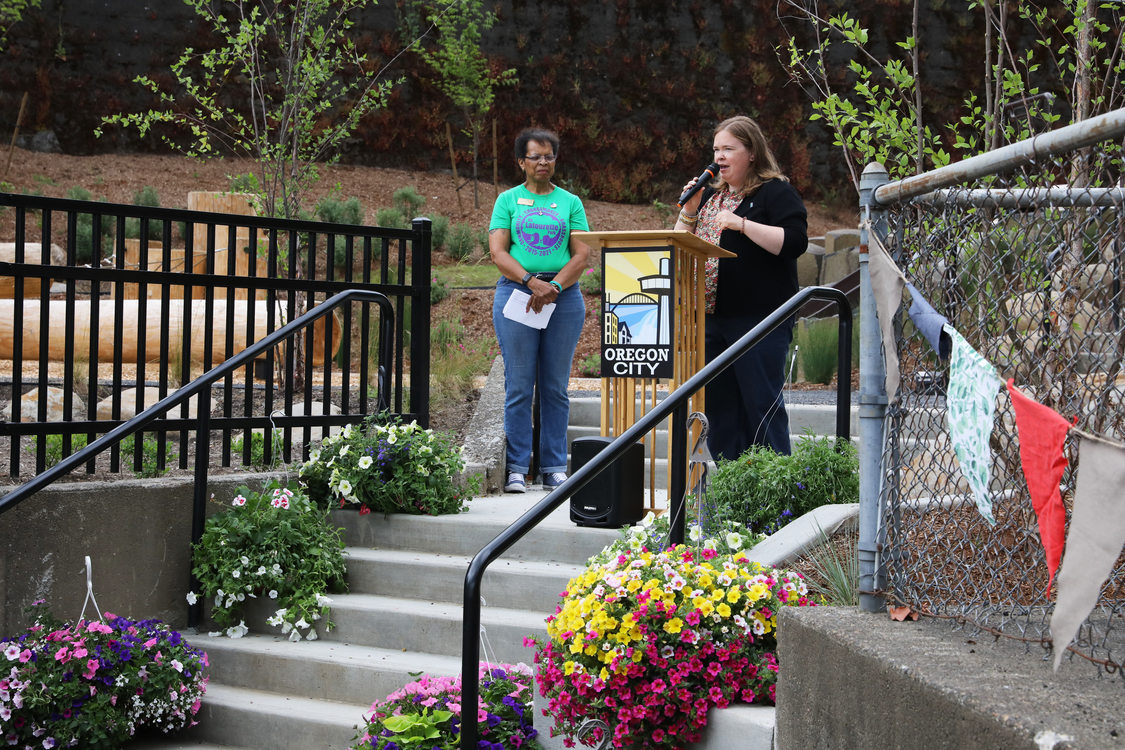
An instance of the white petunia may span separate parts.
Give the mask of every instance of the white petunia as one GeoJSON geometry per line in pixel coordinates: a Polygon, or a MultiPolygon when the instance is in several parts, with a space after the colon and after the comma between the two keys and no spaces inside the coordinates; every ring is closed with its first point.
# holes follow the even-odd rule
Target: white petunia
{"type": "Polygon", "coordinates": [[[278,595],[278,593],[276,589],[271,589],[268,593],[270,599],[277,599],[278,595]]]}
{"type": "Polygon", "coordinates": [[[248,631],[248,628],[243,620],[238,625],[227,628],[226,631],[227,636],[234,639],[243,637],[248,631]]]}
{"type": "Polygon", "coordinates": [[[357,464],[358,468],[362,469],[366,469],[372,466],[374,460],[368,455],[364,455],[358,460],[357,464]]]}
{"type": "Polygon", "coordinates": [[[689,532],[689,537],[690,541],[694,542],[698,542],[702,537],[703,532],[701,526],[697,525],[692,525],[689,532]]]}
{"type": "Polygon", "coordinates": [[[301,638],[300,632],[294,629],[290,632],[288,640],[292,642],[300,642],[301,638]]]}
{"type": "Polygon", "coordinates": [[[737,550],[741,548],[743,541],[741,535],[736,532],[731,532],[726,535],[725,539],[728,549],[733,550],[737,550]]]}
{"type": "Polygon", "coordinates": [[[21,652],[19,646],[15,644],[11,644],[4,650],[4,654],[10,662],[19,658],[20,652],[21,652]]]}
{"type": "Polygon", "coordinates": [[[347,480],[342,480],[339,484],[337,489],[340,495],[347,497],[353,494],[353,487],[351,483],[347,480]]]}
{"type": "Polygon", "coordinates": [[[328,597],[318,593],[316,596],[316,602],[318,606],[323,607],[329,605],[332,601],[332,599],[328,597]]]}
{"type": "Polygon", "coordinates": [[[198,596],[193,591],[189,591],[186,596],[187,601],[190,605],[194,605],[198,600],[198,596]]]}

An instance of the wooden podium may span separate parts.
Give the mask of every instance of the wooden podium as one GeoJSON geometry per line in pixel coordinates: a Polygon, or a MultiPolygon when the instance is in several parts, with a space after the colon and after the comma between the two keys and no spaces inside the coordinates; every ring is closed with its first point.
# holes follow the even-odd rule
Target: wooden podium
{"type": "MultiPolygon", "coordinates": [[[[665,346],[670,347],[671,366],[666,377],[647,377],[630,374],[602,378],[600,428],[602,436],[619,436],[657,405],[658,389],[662,386],[670,393],[701,369],[705,362],[704,338],[705,326],[704,283],[706,257],[736,257],[731,253],[687,231],[667,230],[642,230],[637,231],[573,232],[571,236],[602,250],[604,268],[606,252],[630,251],[667,252],[669,260],[670,283],[667,288],[650,280],[667,276],[645,276],[649,284],[670,299],[670,336],[665,346]]],[[[643,438],[648,461],[646,483],[647,507],[655,513],[662,512],[655,504],[657,438],[655,429],[643,438]]],[[[607,339],[618,325],[608,310],[602,309],[602,353],[606,353],[607,339]]],[[[669,456],[666,469],[665,486],[672,488],[672,433],[669,429],[665,455],[669,456]]],[[[704,411],[704,394],[701,390],[690,399],[688,411],[704,411]]],[[[603,273],[603,307],[607,300],[610,279],[603,273]]],[[[694,426],[687,445],[693,445],[699,429],[694,426]]],[[[687,463],[685,455],[675,459],[687,463]]]]}

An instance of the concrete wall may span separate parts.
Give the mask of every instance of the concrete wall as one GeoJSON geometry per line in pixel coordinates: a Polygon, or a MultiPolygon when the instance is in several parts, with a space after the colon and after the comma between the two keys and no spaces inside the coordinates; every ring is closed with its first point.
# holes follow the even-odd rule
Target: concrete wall
{"type": "MultiPolygon", "coordinates": [[[[178,628],[186,625],[193,484],[191,477],[103,482],[78,481],[58,484],[41,492],[0,516],[0,635],[17,634],[26,624],[24,609],[37,599],[46,599],[56,617],[71,619],[79,617],[87,593],[84,557],[91,556],[94,594],[101,610],[138,618],[159,618],[178,628]]],[[[240,473],[211,477],[210,490],[219,502],[229,501],[238,485],[260,483],[268,474],[240,473]]],[[[93,613],[93,605],[87,605],[87,617],[93,613]]]]}
{"type": "Polygon", "coordinates": [[[930,618],[904,622],[892,621],[886,613],[868,614],[851,607],[782,608],[778,630],[780,670],[777,695],[776,736],[778,750],[926,748],[1027,748],[1031,750],[1125,747],[1125,684],[1120,676],[1098,677],[1095,667],[1081,659],[1065,659],[1057,674],[1052,671],[1048,655],[1037,643],[1024,643],[954,628],[952,622],[930,618]]]}

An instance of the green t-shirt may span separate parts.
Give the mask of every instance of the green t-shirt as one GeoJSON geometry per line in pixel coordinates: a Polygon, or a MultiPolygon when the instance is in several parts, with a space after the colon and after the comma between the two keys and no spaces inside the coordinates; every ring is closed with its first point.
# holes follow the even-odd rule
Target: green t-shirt
{"type": "Polygon", "coordinates": [[[587,218],[580,198],[557,186],[547,195],[535,195],[522,184],[498,195],[488,229],[506,229],[510,231],[512,244],[510,250],[512,256],[529,272],[558,272],[570,260],[569,241],[570,231],[588,231],[587,218]]]}

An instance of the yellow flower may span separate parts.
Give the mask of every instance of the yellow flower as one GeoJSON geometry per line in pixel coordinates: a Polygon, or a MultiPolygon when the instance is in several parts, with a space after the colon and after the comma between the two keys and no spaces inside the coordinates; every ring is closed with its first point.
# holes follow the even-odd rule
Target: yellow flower
{"type": "Polygon", "coordinates": [[[731,614],[731,608],[725,602],[719,604],[717,608],[716,608],[721,617],[725,618],[729,618],[731,614]]]}
{"type": "Polygon", "coordinates": [[[737,588],[733,588],[728,591],[726,598],[729,603],[733,604],[739,601],[741,597],[741,590],[737,588]]]}
{"type": "Polygon", "coordinates": [[[563,668],[564,674],[569,676],[574,672],[576,667],[575,662],[571,661],[566,661],[563,668]]]}
{"type": "Polygon", "coordinates": [[[676,617],[669,620],[664,623],[663,628],[664,631],[670,634],[674,634],[679,633],[682,629],[683,623],[680,618],[676,617]]]}
{"type": "Polygon", "coordinates": [[[599,674],[599,678],[603,681],[608,681],[610,675],[608,671],[605,667],[602,667],[599,674]]]}
{"type": "Polygon", "coordinates": [[[721,589],[716,588],[710,592],[710,599],[715,602],[722,600],[725,592],[721,589]]]}

